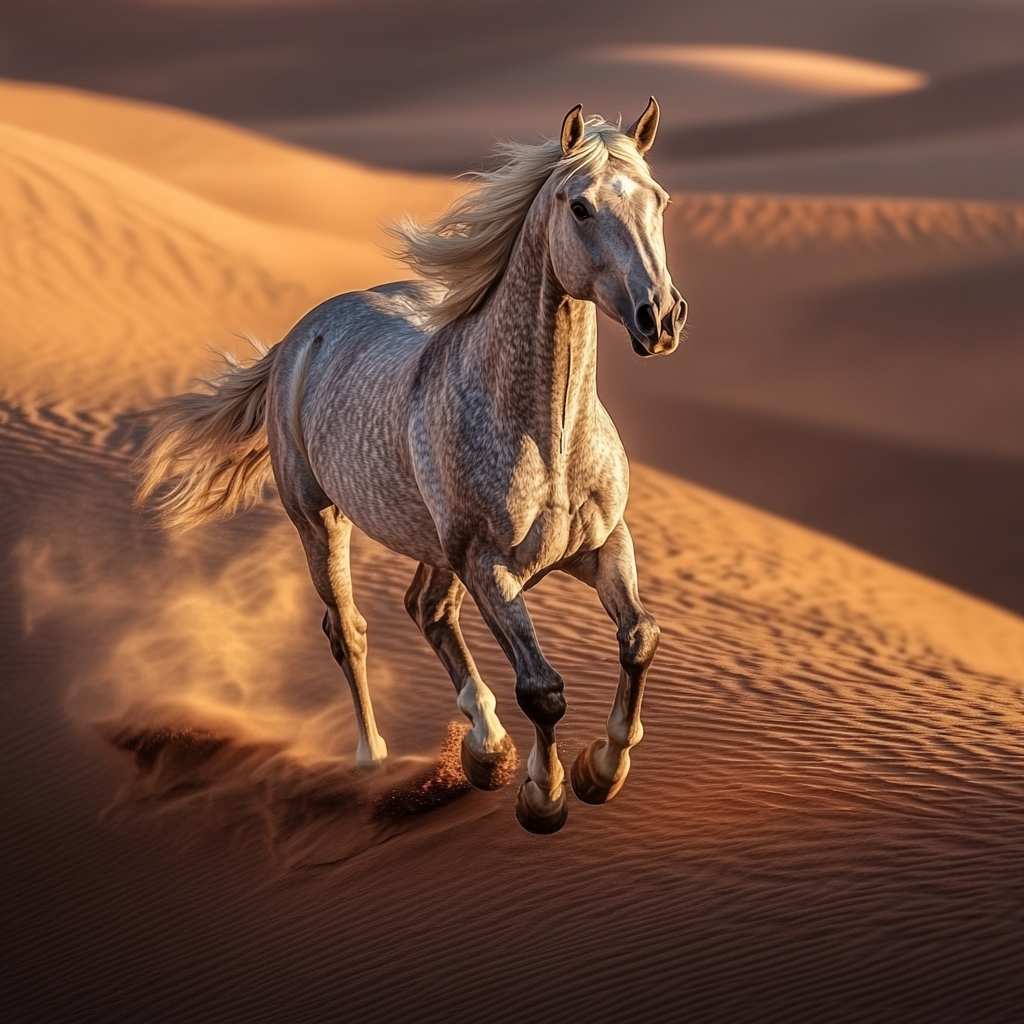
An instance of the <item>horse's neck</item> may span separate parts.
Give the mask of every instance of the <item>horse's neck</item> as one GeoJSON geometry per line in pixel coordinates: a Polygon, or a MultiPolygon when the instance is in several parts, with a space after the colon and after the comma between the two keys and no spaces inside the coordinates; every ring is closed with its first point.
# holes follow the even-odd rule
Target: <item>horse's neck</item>
{"type": "Polygon", "coordinates": [[[545,226],[540,218],[530,217],[513,251],[506,272],[480,317],[471,343],[499,425],[518,435],[530,434],[548,465],[566,452],[574,434],[591,423],[596,405],[596,312],[592,304],[568,297],[555,277],[548,257],[545,226]]]}

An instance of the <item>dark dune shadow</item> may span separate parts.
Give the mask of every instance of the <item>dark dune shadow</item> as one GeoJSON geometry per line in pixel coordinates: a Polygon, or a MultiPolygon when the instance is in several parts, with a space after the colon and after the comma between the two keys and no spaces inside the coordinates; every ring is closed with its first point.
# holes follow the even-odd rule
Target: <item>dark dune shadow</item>
{"type": "Polygon", "coordinates": [[[858,351],[871,357],[874,348],[893,347],[893,338],[911,350],[925,370],[936,351],[953,350],[962,353],[966,360],[991,347],[1015,352],[1020,350],[1020,328],[1024,320],[1024,257],[1018,255],[988,263],[848,285],[822,293],[810,302],[806,315],[810,334],[820,336],[826,329],[830,335],[830,349],[836,348],[833,338],[845,330],[847,336],[856,336],[858,351]]]}
{"type": "Polygon", "coordinates": [[[189,723],[189,713],[163,708],[164,724],[135,725],[139,721],[155,722],[153,709],[145,709],[124,721],[103,723],[97,730],[114,748],[134,756],[135,771],[103,813],[106,821],[123,825],[152,825],[182,848],[207,838],[229,839],[234,845],[262,846],[279,868],[294,870],[342,863],[410,827],[414,819],[452,804],[472,790],[461,769],[459,749],[466,726],[451,722],[435,758],[398,756],[379,769],[360,769],[349,760],[309,761],[291,755],[286,744],[254,741],[213,726],[189,723]]]}
{"type": "Polygon", "coordinates": [[[1024,123],[1024,64],[1013,65],[944,78],[921,90],[865,100],[854,101],[838,107],[748,122],[692,127],[665,134],[659,140],[660,158],[693,161],[866,145],[975,132],[1024,123]]]}
{"type": "Polygon", "coordinates": [[[836,537],[1024,615],[1024,464],[1007,459],[938,451],[801,422],[651,393],[643,395],[643,417],[617,407],[626,397],[610,389],[607,402],[631,457],[836,537]]]}

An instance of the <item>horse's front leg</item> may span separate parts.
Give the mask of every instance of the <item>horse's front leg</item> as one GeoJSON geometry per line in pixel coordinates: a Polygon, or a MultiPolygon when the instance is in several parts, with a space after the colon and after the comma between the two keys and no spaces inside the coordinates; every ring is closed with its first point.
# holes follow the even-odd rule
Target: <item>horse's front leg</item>
{"type": "Polygon", "coordinates": [[[640,715],[645,678],[658,645],[660,630],[652,616],[645,611],[639,599],[633,543],[625,523],[621,519],[601,549],[589,553],[566,567],[568,572],[595,588],[604,607],[616,625],[621,667],[616,695],[607,723],[607,736],[592,743],[579,754],[571,770],[571,782],[576,795],[587,803],[600,804],[612,799],[623,786],[630,767],[629,752],[644,736],[640,715]]]}
{"type": "Polygon", "coordinates": [[[477,551],[463,563],[460,575],[473,597],[485,621],[504,651],[515,671],[517,702],[535,726],[535,741],[528,760],[528,777],[519,791],[516,808],[517,820],[529,831],[541,834],[556,833],[564,824],[568,814],[563,769],[558,757],[555,730],[566,709],[562,680],[542,654],[520,587],[499,558],[488,553],[477,551]]]}

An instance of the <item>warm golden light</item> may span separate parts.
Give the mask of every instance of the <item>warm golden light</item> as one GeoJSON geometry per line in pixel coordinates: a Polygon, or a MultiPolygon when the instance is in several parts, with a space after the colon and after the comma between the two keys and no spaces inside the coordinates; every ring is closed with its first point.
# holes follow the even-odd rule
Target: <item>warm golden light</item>
{"type": "Polygon", "coordinates": [[[928,76],[917,71],[830,53],[774,47],[698,45],[634,45],[609,48],[599,52],[608,60],[666,65],[684,68],[697,68],[751,81],[836,96],[866,96],[907,91],[922,88],[928,83],[928,76]]]}

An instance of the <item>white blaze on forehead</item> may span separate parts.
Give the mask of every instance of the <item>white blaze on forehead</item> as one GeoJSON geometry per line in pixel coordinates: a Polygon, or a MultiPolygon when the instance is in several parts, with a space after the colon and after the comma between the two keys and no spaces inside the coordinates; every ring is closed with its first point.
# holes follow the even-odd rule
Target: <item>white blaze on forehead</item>
{"type": "Polygon", "coordinates": [[[609,183],[609,186],[613,193],[620,196],[629,196],[635,191],[638,186],[637,182],[626,176],[619,174],[613,177],[609,183]]]}

